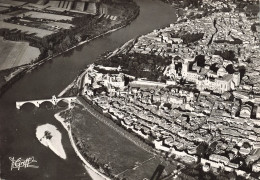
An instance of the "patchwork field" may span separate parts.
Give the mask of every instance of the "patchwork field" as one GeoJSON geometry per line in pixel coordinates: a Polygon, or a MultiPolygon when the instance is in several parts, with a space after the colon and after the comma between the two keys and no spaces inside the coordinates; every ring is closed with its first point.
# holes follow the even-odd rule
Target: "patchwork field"
{"type": "Polygon", "coordinates": [[[3,11],[8,9],[10,8],[4,7],[0,7],[0,11],[3,11]]]}
{"type": "Polygon", "coordinates": [[[24,2],[11,0],[0,0],[0,3],[3,4],[7,5],[7,7],[14,6],[20,6],[27,3],[24,2]]]}
{"type": "Polygon", "coordinates": [[[69,29],[74,26],[72,24],[57,22],[50,22],[46,25],[53,26],[57,26],[64,29],[69,29]]]}
{"type": "Polygon", "coordinates": [[[48,6],[57,7],[58,9],[60,2],[60,1],[51,1],[47,4],[48,6]]]}
{"type": "MultiPolygon", "coordinates": [[[[43,19],[58,20],[56,21],[63,20],[71,20],[74,18],[70,16],[58,15],[54,14],[46,13],[31,11],[29,12],[24,13],[25,16],[29,16],[35,18],[43,19]]],[[[21,17],[24,15],[22,14],[19,16],[21,17]]]]}
{"type": "Polygon", "coordinates": [[[19,10],[15,11],[12,11],[8,13],[5,14],[8,15],[11,17],[12,16],[17,16],[21,14],[25,13],[29,10],[19,10]]]}
{"type": "Polygon", "coordinates": [[[11,29],[9,30],[13,29],[17,29],[22,31],[23,32],[27,32],[27,34],[31,34],[35,33],[35,35],[42,38],[42,37],[53,34],[54,32],[52,31],[41,29],[30,27],[14,24],[3,22],[1,22],[0,25],[0,29],[2,28],[11,29]]]}
{"type": "Polygon", "coordinates": [[[39,0],[36,4],[40,5],[44,5],[45,4],[45,0],[39,0]]]}
{"type": "Polygon", "coordinates": [[[77,2],[76,5],[75,10],[80,11],[84,11],[85,6],[85,2],[77,2]]]}
{"type": "Polygon", "coordinates": [[[87,9],[86,12],[92,14],[96,14],[97,10],[96,3],[88,3],[87,9]]]}
{"type": "MultiPolygon", "coordinates": [[[[58,26],[60,28],[66,29],[70,29],[73,25],[68,23],[52,22],[52,21],[65,20],[72,20],[73,17],[60,15],[45,13],[38,12],[25,10],[19,10],[17,11],[13,11],[9,13],[5,14],[0,14],[0,30],[1,28],[12,29],[17,29],[28,34],[34,34],[39,37],[42,38],[42,37],[50,35],[58,31],[57,30],[50,27],[54,26],[58,26]],[[24,15],[30,17],[41,19],[48,19],[52,20],[44,26],[44,24],[41,25],[43,26],[39,26],[31,27],[22,25],[17,23],[15,24],[5,22],[2,20],[15,16],[23,17],[24,15]]],[[[27,21],[22,19],[21,19],[22,22],[27,21]]],[[[30,22],[29,20],[28,23],[30,22]]]]}
{"type": "Polygon", "coordinates": [[[49,1],[49,3],[45,4],[44,7],[49,10],[57,11],[61,11],[59,12],[66,10],[72,12],[87,14],[96,14],[97,9],[96,4],[97,1],[84,0],[78,1],[73,1],[69,0],[71,1],[49,1]]]}
{"type": "Polygon", "coordinates": [[[10,16],[5,14],[0,14],[0,19],[1,23],[4,19],[10,18],[10,16]]]}
{"type": "Polygon", "coordinates": [[[12,5],[0,2],[0,6],[5,7],[10,7],[12,5]]]}
{"type": "Polygon", "coordinates": [[[37,48],[29,46],[29,43],[25,42],[16,42],[5,40],[4,41],[2,37],[0,37],[0,55],[1,53],[0,60],[0,70],[3,70],[30,63],[30,62],[36,58],[40,55],[40,50],[37,48]]]}

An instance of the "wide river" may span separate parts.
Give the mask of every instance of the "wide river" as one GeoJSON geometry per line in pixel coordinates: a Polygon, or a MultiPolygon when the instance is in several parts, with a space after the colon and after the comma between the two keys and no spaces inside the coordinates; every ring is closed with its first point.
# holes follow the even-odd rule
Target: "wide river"
{"type": "Polygon", "coordinates": [[[43,108],[35,108],[31,105],[25,105],[21,110],[17,110],[15,106],[16,101],[36,99],[49,98],[53,95],[56,95],[64,89],[88,64],[93,63],[98,56],[107,50],[111,51],[122,45],[129,40],[143,34],[147,33],[176,21],[176,16],[173,8],[157,0],[136,0],[140,8],[140,14],[136,20],[126,27],[112,33],[96,39],[73,50],[68,52],[61,56],[55,58],[27,75],[13,85],[0,99],[0,179],[17,180],[74,180],[91,179],[89,175],[84,172],[86,172],[80,160],[76,155],[69,141],[68,135],[61,125],[53,116],[57,110],[47,110],[43,108]],[[63,137],[62,142],[67,156],[66,160],[61,159],[50,150],[44,146],[36,139],[35,133],[37,125],[48,123],[55,125],[62,134],[63,137]],[[33,156],[37,163],[33,163],[40,168],[23,168],[11,170],[11,162],[9,157],[20,158],[28,158],[33,156]]]}

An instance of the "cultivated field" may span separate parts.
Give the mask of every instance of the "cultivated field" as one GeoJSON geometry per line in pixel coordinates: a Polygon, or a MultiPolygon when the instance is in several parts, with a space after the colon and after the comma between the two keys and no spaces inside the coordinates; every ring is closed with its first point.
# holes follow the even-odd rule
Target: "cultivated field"
{"type": "Polygon", "coordinates": [[[47,9],[57,11],[71,10],[73,3],[72,1],[50,1],[50,2],[45,5],[44,5],[47,9]]]}
{"type": "Polygon", "coordinates": [[[69,29],[74,26],[72,24],[57,22],[50,22],[46,25],[51,26],[57,26],[64,29],[69,29]]]}
{"type": "Polygon", "coordinates": [[[0,6],[5,7],[10,7],[12,5],[0,2],[0,6]]]}
{"type": "Polygon", "coordinates": [[[75,10],[80,11],[84,11],[85,6],[85,2],[77,2],[76,5],[75,10]]]}
{"type": "Polygon", "coordinates": [[[85,14],[96,14],[96,8],[97,10],[95,1],[92,0],[90,3],[90,0],[82,0],[80,1],[51,1],[45,5],[43,6],[47,9],[50,10],[57,11],[61,12],[65,10],[72,12],[80,13],[85,14]],[[89,8],[86,8],[87,4],[89,4],[88,7],[89,8]]]}
{"type": "Polygon", "coordinates": [[[16,11],[12,11],[8,13],[5,13],[10,16],[15,16],[22,15],[22,14],[27,12],[29,10],[18,10],[16,11]]]}
{"type": "Polygon", "coordinates": [[[41,10],[47,7],[47,6],[39,4],[27,3],[29,4],[23,5],[23,8],[30,10],[37,9],[41,10]]]}
{"type": "Polygon", "coordinates": [[[8,9],[10,8],[4,7],[0,7],[0,11],[3,11],[8,9]]]}
{"type": "Polygon", "coordinates": [[[27,3],[24,2],[11,0],[0,0],[0,3],[3,4],[5,4],[9,6],[7,7],[12,6],[20,6],[27,3]]]}
{"type": "Polygon", "coordinates": [[[45,0],[39,0],[36,4],[40,5],[44,5],[45,4],[45,0]]]}
{"type": "Polygon", "coordinates": [[[41,38],[45,36],[53,34],[54,32],[52,31],[41,29],[29,27],[15,24],[8,23],[1,21],[0,24],[0,29],[2,28],[11,29],[9,30],[13,29],[17,29],[22,31],[23,32],[27,32],[27,34],[35,33],[35,35],[41,38]]]}
{"type": "Polygon", "coordinates": [[[47,4],[48,6],[57,7],[58,9],[60,1],[51,1],[47,4]]]}
{"type": "Polygon", "coordinates": [[[62,10],[62,8],[66,9],[70,9],[72,5],[73,2],[69,1],[51,1],[47,4],[50,6],[57,8],[61,8],[62,10]]]}
{"type": "Polygon", "coordinates": [[[11,16],[4,14],[0,14],[0,22],[4,20],[5,19],[12,17],[11,16]]]}
{"type": "Polygon", "coordinates": [[[87,9],[86,12],[90,14],[96,14],[97,10],[96,3],[88,3],[87,9]]]}
{"type": "Polygon", "coordinates": [[[0,37],[0,70],[8,69],[13,67],[22,65],[27,64],[29,63],[40,55],[40,50],[37,48],[29,46],[29,43],[25,42],[16,42],[5,40],[4,41],[2,37],[0,37]]]}
{"type": "MultiPolygon", "coordinates": [[[[25,16],[29,16],[35,18],[43,19],[58,20],[71,20],[74,18],[70,16],[59,15],[47,13],[35,12],[36,11],[32,11],[24,13],[25,16]]],[[[22,16],[21,14],[20,16],[22,16]]]]}

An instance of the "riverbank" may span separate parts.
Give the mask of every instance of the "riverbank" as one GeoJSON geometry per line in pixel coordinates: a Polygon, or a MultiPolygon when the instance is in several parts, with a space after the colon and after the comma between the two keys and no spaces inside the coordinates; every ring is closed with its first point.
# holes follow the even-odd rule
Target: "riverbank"
{"type": "MultiPolygon", "coordinates": [[[[86,73],[89,66],[89,64],[85,69],[80,72],[74,80],[61,91],[58,95],[58,97],[62,97],[62,96],[66,97],[73,96],[77,96],[79,92],[75,93],[71,92],[72,89],[75,89],[80,90],[80,86],[77,84],[82,84],[79,82],[81,82],[83,77],[86,73]]],[[[113,51],[104,53],[105,54],[100,55],[100,57],[95,61],[98,62],[100,60],[109,58],[116,55],[117,54],[124,52],[125,52],[131,49],[131,48],[134,44],[136,42],[137,38],[135,38],[128,41],[121,47],[120,47],[113,51]]]]}
{"type": "Polygon", "coordinates": [[[148,146],[135,136],[126,130],[121,128],[109,119],[103,121],[102,115],[96,116],[100,113],[94,109],[89,111],[81,105],[77,105],[72,109],[62,114],[63,117],[70,121],[72,135],[77,145],[79,150],[86,160],[94,164],[96,168],[109,174],[112,179],[120,179],[124,178],[131,179],[143,179],[145,178],[150,179],[159,164],[164,165],[168,175],[177,167],[178,162],[167,159],[166,161],[164,157],[158,156],[153,153],[148,151],[144,146],[148,146]]]}
{"type": "MultiPolygon", "coordinates": [[[[86,65],[90,64],[102,53],[108,51],[112,51],[129,40],[168,24],[175,20],[175,13],[169,6],[159,1],[141,0],[136,1],[141,8],[140,16],[128,26],[106,36],[95,40],[82,46],[71,52],[56,58],[30,73],[29,73],[16,83],[5,93],[0,98],[0,105],[2,110],[0,114],[0,119],[3,130],[3,137],[7,139],[6,144],[1,150],[8,153],[3,154],[3,164],[5,171],[4,179],[21,179],[25,178],[29,179],[34,179],[48,173],[48,179],[53,180],[61,179],[68,180],[72,180],[92,179],[84,176],[85,171],[81,162],[74,152],[67,135],[63,135],[63,141],[69,162],[63,160],[40,144],[37,139],[35,143],[30,140],[35,138],[35,123],[55,123],[59,128],[59,122],[54,119],[53,111],[47,111],[40,109],[32,112],[31,106],[25,107],[20,110],[15,109],[14,105],[17,100],[36,99],[49,97],[62,91],[66,85],[70,84],[73,80],[86,65]],[[41,167],[49,167],[47,168],[39,168],[37,171],[32,169],[15,173],[10,171],[10,164],[9,155],[18,155],[22,153],[28,155],[35,155],[36,159],[39,160],[41,167]],[[13,131],[16,127],[19,131],[13,131]],[[33,132],[31,137],[30,135],[31,129],[33,132]],[[29,148],[19,148],[25,146],[29,148]],[[32,174],[36,178],[31,178],[32,174]],[[17,135],[17,138],[12,139],[17,135]]],[[[99,152],[102,159],[109,158],[107,162],[111,160],[116,163],[117,167],[121,164],[121,160],[130,161],[134,161],[137,153],[133,153],[128,146],[120,146],[120,144],[129,144],[128,140],[120,136],[111,129],[97,120],[87,118],[91,115],[86,114],[86,118],[83,122],[87,122],[85,133],[92,138],[85,144],[97,144],[91,152],[99,152]],[[121,152],[119,153],[114,150],[119,148],[130,149],[129,154],[121,152]],[[104,149],[103,145],[110,146],[110,149],[104,149]],[[121,139],[122,143],[114,140],[121,139]],[[98,127],[92,128],[96,126],[98,123],[98,127]],[[95,136],[98,132],[99,136],[95,136]],[[100,125],[103,128],[99,129],[100,125]],[[98,142],[105,142],[103,144],[98,142]]],[[[143,165],[143,170],[153,172],[161,161],[150,163],[154,167],[150,168],[146,168],[147,164],[143,165]]],[[[126,177],[132,177],[136,171],[131,169],[128,174],[122,174],[126,177]]],[[[136,175],[134,179],[142,179],[136,175]]],[[[148,174],[149,180],[152,174],[148,174]]],[[[141,170],[139,172],[143,174],[141,170]]]]}
{"type": "Polygon", "coordinates": [[[1,80],[1,78],[0,76],[0,96],[10,87],[11,87],[13,83],[14,83],[21,78],[27,73],[29,73],[33,70],[39,67],[44,64],[48,61],[52,60],[54,58],[59,56],[76,48],[96,39],[114,32],[119,30],[127,26],[134,20],[137,18],[140,12],[140,10],[139,10],[131,17],[125,21],[115,25],[116,27],[109,30],[105,32],[95,36],[89,39],[84,40],[60,53],[54,54],[50,57],[45,58],[36,62],[25,65],[18,67],[13,68],[15,69],[14,71],[11,69],[6,71],[10,71],[10,73],[9,75],[2,77],[2,79],[6,79],[6,78],[3,77],[10,77],[8,80],[1,80]],[[11,75],[17,70],[20,71],[21,69],[21,72],[14,74],[16,75],[11,75]]]}
{"type": "MultiPolygon", "coordinates": [[[[143,135],[148,134],[152,137],[153,136],[156,141],[158,149],[162,149],[164,151],[173,152],[177,155],[181,155],[182,159],[191,163],[195,161],[204,165],[204,161],[203,156],[208,158],[208,154],[207,156],[203,154],[208,147],[211,143],[212,134],[216,132],[208,132],[209,137],[206,141],[210,142],[203,147],[198,140],[193,140],[193,135],[188,139],[183,135],[176,133],[181,130],[186,133],[189,129],[193,134],[194,130],[193,128],[196,123],[201,122],[195,119],[194,124],[189,122],[184,126],[180,122],[176,121],[172,121],[170,116],[179,113],[178,117],[183,117],[179,115],[179,114],[183,114],[186,118],[187,111],[194,111],[190,109],[180,108],[180,112],[176,107],[177,106],[172,106],[171,109],[167,107],[167,108],[160,110],[157,103],[153,103],[152,101],[161,103],[162,102],[168,102],[167,100],[163,100],[158,98],[157,100],[150,98],[160,94],[165,94],[164,90],[160,92],[155,88],[151,91],[140,87],[141,91],[134,89],[137,91],[128,91],[130,86],[126,87],[122,84],[121,87],[123,91],[114,93],[117,89],[119,85],[115,85],[115,90],[109,86],[105,85],[97,88],[96,84],[102,84],[104,80],[106,84],[106,78],[99,80],[86,79],[86,88],[90,87],[84,91],[92,97],[93,104],[98,104],[102,107],[104,112],[110,112],[114,114],[125,124],[129,127],[134,128],[139,130],[143,135]],[[169,139],[169,134],[165,134],[165,131],[171,131],[170,137],[169,139]],[[167,143],[171,147],[169,148],[167,147],[167,143]],[[178,129],[172,128],[173,127],[179,127],[178,129]],[[160,141],[164,138],[164,142],[160,141]],[[143,122],[141,125],[137,124],[143,122]],[[194,160],[190,157],[193,156],[194,160]],[[154,91],[158,91],[155,94],[154,91]],[[163,121],[165,117],[166,121],[163,121]],[[192,138],[192,141],[188,140],[192,138]],[[135,117],[139,116],[138,119],[135,117]],[[154,125],[156,122],[156,127],[154,125]],[[160,148],[160,143],[162,145],[160,148]],[[179,151],[174,151],[177,149],[179,151]],[[157,115],[158,112],[159,118],[157,115]]],[[[117,59],[113,59],[114,67],[110,65],[112,64],[104,65],[110,68],[113,67],[115,68],[120,66],[126,68],[128,62],[126,58],[117,59]],[[114,62],[124,62],[121,64],[115,64],[114,62]]],[[[193,41],[193,37],[196,37],[196,31],[192,31],[194,34],[189,34],[182,36],[184,40],[185,44],[189,43],[193,41]]],[[[231,161],[229,166],[233,168],[228,170],[228,167],[223,170],[230,171],[240,168],[237,172],[237,175],[241,175],[240,171],[244,170],[237,165],[230,164],[238,161],[231,161]]],[[[205,130],[201,129],[200,128],[202,124],[198,124],[194,127],[198,127],[199,130],[196,136],[202,139],[205,138],[205,133],[201,133],[205,130]]],[[[150,45],[152,46],[156,42],[152,41],[153,42],[144,42],[138,45],[143,49],[150,45]]],[[[200,117],[202,111],[197,111],[187,115],[192,119],[197,112],[200,117]]],[[[193,27],[189,27],[190,21],[183,25],[190,28],[188,30],[195,28],[194,27],[199,22],[195,22],[193,27]]],[[[201,18],[201,27],[203,27],[203,23],[207,24],[206,18],[201,18]]],[[[235,145],[230,143],[229,139],[225,136],[223,136],[227,141],[232,148],[235,145]]],[[[146,58],[137,58],[138,60],[141,59],[143,64],[149,64],[142,60],[146,58]]],[[[103,77],[109,77],[110,75],[106,72],[103,77]]],[[[122,77],[121,75],[117,75],[113,74],[112,77],[122,77]]],[[[204,123],[204,117],[198,120],[204,123]]],[[[214,160],[211,163],[212,166],[216,166],[214,160]]],[[[174,30],[176,28],[172,25],[170,30],[174,30]]],[[[185,50],[183,54],[184,60],[186,57],[185,50]]],[[[99,76],[102,77],[102,75],[98,74],[103,72],[96,71],[99,76]]],[[[160,30],[156,37],[160,36],[161,33],[160,30]]],[[[223,158],[229,158],[226,153],[223,158]]],[[[91,77],[95,77],[90,70],[91,77]]],[[[205,117],[210,116],[211,113],[206,113],[207,115],[205,117]]],[[[220,151],[215,151],[216,154],[220,154],[220,151]]],[[[164,47],[168,47],[167,44],[167,40],[164,47]]],[[[221,17],[222,16],[219,12],[217,15],[221,17]]],[[[212,39],[211,39],[208,45],[212,43],[212,39]]],[[[135,68],[131,69],[138,69],[138,64],[135,68]]],[[[120,79],[119,82],[126,82],[120,79]]],[[[207,99],[216,98],[213,96],[207,99]]],[[[215,32],[213,28],[213,30],[207,32],[215,32]]],[[[171,34],[167,34],[167,37],[171,36],[171,34]]],[[[237,126],[237,130],[242,127],[237,126]]],[[[245,174],[248,170],[245,170],[243,173],[245,174]]],[[[203,28],[208,30],[208,27],[203,28]]],[[[229,15],[227,12],[226,14],[228,17],[229,15]]],[[[180,31],[182,34],[182,27],[180,31]]],[[[156,48],[160,50],[161,52],[161,48],[156,48]]],[[[170,103],[175,104],[174,101],[170,103]]],[[[195,97],[194,102],[200,100],[195,100],[195,97]]],[[[220,157],[225,153],[221,153],[221,156],[220,157]]],[[[213,20],[213,22],[209,22],[215,24],[213,20]]],[[[222,134],[225,134],[224,130],[222,134]]],[[[227,174],[223,174],[224,177],[227,174]]],[[[108,61],[103,61],[106,63],[108,61]]],[[[144,67],[139,67],[140,69],[144,67]]],[[[161,47],[161,44],[158,45],[161,47]]],[[[168,90],[171,92],[171,89],[168,90]]],[[[214,105],[214,101],[212,105],[214,105]]],[[[176,119],[178,118],[176,115],[176,119]]]]}
{"type": "MultiPolygon", "coordinates": [[[[125,25],[118,28],[108,31],[93,38],[88,40],[83,41],[72,47],[68,49],[61,53],[59,53],[50,57],[43,59],[35,63],[25,66],[15,68],[18,69],[22,69],[22,71],[14,75],[8,80],[4,83],[2,83],[2,85],[0,88],[0,96],[10,87],[11,87],[13,83],[14,83],[21,78],[27,73],[29,73],[33,70],[39,67],[48,61],[52,60],[54,58],[59,56],[76,48],[93,40],[106,35],[113,32],[125,27],[126,25],[125,25]]],[[[13,72],[9,73],[12,74],[12,73],[13,72]]]]}
{"type": "Polygon", "coordinates": [[[54,116],[63,126],[67,131],[68,133],[69,139],[73,148],[77,155],[81,160],[83,162],[84,166],[88,172],[91,177],[96,180],[109,180],[111,179],[101,173],[97,170],[89,163],[88,163],[82,155],[77,147],[77,146],[72,135],[71,128],[71,126],[68,120],[66,123],[64,118],[60,116],[60,113],[61,113],[67,110],[65,110],[60,112],[55,114],[54,116]]]}

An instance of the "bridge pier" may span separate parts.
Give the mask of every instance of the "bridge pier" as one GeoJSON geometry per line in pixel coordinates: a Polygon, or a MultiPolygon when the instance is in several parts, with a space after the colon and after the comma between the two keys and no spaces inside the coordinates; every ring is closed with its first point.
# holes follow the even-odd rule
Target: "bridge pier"
{"type": "Polygon", "coordinates": [[[71,104],[71,100],[69,100],[68,103],[68,108],[71,109],[72,108],[71,104]]]}
{"type": "Polygon", "coordinates": [[[21,106],[19,102],[16,102],[16,108],[20,110],[21,106]]]}
{"type": "Polygon", "coordinates": [[[39,108],[40,107],[40,103],[38,102],[36,102],[32,104],[36,105],[35,106],[39,108]]]}

